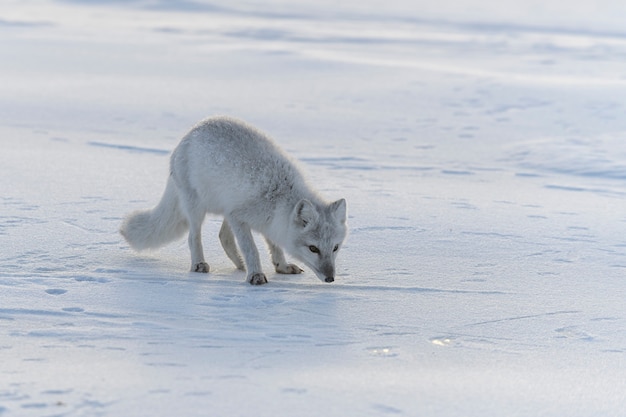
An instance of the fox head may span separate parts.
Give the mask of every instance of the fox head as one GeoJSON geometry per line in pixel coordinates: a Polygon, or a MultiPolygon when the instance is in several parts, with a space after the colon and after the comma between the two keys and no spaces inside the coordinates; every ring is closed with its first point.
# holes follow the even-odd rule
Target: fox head
{"type": "Polygon", "coordinates": [[[322,206],[315,205],[308,200],[304,199],[298,202],[292,212],[290,220],[292,242],[291,254],[303,262],[314,271],[320,280],[329,283],[334,281],[335,275],[335,259],[347,234],[346,213],[346,202],[344,198],[330,204],[322,206]]]}

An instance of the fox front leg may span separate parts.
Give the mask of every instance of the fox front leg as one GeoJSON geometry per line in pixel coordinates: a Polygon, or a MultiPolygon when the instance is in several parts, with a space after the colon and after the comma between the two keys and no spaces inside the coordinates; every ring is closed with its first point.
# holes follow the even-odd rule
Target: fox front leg
{"type": "Polygon", "coordinates": [[[247,282],[253,285],[260,285],[268,283],[266,276],[262,271],[258,251],[256,246],[249,226],[245,223],[234,220],[229,220],[228,222],[234,235],[236,238],[245,261],[247,273],[247,282]]]}

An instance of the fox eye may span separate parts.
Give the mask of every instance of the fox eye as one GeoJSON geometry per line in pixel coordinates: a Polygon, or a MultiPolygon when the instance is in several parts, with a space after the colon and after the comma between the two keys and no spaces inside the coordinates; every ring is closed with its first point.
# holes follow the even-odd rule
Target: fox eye
{"type": "Polygon", "coordinates": [[[319,249],[315,246],[313,245],[311,245],[308,247],[311,252],[314,253],[319,253],[319,249]]]}
{"type": "Polygon", "coordinates": [[[336,244],[333,249],[333,252],[336,252],[339,248],[339,244],[336,244]]]}

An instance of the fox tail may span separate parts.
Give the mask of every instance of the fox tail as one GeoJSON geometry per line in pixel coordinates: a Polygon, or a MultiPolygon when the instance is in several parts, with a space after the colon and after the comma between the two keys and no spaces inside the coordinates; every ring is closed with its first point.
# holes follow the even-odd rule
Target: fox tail
{"type": "Polygon", "coordinates": [[[169,177],[163,196],[157,206],[152,209],[135,211],[126,216],[119,230],[121,234],[132,248],[138,251],[158,248],[183,236],[188,229],[188,224],[186,218],[181,210],[176,186],[171,176],[169,177]]]}

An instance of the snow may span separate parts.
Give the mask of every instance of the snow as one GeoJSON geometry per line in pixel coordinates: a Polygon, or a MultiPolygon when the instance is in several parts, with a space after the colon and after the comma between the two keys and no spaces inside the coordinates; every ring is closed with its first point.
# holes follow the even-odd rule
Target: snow
{"type": "MultiPolygon", "coordinates": [[[[382,11],[375,2],[287,1],[107,1],[5,0],[0,7],[0,321],[0,416],[398,416],[621,416],[626,408],[626,144],[625,94],[626,8],[623,2],[448,0],[433,2],[386,1],[382,11]],[[300,276],[269,275],[270,284],[257,288],[247,285],[216,243],[221,219],[209,217],[204,228],[205,251],[213,272],[207,276],[189,273],[189,254],[184,240],[149,254],[133,254],[116,231],[128,211],[155,205],[164,189],[169,151],[194,123],[214,113],[240,117],[268,133],[301,162],[307,176],[327,198],[347,198],[351,233],[340,255],[336,283],[323,285],[310,271],[300,276]]],[[[265,272],[270,273],[269,255],[264,257],[265,272]]]]}

